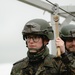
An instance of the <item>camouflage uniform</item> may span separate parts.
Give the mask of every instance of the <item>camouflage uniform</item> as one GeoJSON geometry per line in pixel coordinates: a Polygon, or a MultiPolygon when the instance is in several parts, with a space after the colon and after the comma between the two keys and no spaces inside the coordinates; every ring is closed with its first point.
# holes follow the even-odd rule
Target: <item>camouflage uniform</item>
{"type": "Polygon", "coordinates": [[[11,75],[60,75],[58,74],[58,69],[57,70],[58,67],[57,64],[54,59],[54,60],[52,55],[49,55],[49,51],[48,48],[46,47],[45,51],[43,52],[43,54],[40,55],[40,56],[36,57],[36,59],[34,60],[32,59],[32,60],[28,57],[14,64],[13,68],[12,69],[11,75]],[[38,58],[38,57],[40,57],[38,58]],[[40,59],[38,60],[38,59],[40,59]],[[36,60],[36,61],[35,61],[36,60]]]}
{"type": "Polygon", "coordinates": [[[59,65],[60,71],[59,70],[60,74],[58,75],[75,75],[75,54],[71,53],[69,53],[67,54],[65,53],[61,55],[63,57],[57,57],[56,60],[59,65]]]}

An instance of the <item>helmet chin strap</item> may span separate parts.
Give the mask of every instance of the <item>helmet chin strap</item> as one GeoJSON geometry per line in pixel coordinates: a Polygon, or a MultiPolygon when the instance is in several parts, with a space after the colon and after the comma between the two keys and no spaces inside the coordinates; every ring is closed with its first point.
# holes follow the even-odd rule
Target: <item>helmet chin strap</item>
{"type": "Polygon", "coordinates": [[[29,52],[35,54],[41,51],[45,48],[44,43],[41,48],[28,48],[29,52]],[[30,52],[30,50],[35,50],[37,52],[30,52]]]}

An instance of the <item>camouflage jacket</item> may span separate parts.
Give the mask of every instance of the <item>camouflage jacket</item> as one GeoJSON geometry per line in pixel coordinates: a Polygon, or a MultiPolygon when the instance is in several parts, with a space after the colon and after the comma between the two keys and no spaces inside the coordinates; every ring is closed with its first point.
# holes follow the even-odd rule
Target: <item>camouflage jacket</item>
{"type": "Polygon", "coordinates": [[[62,58],[55,58],[50,55],[48,55],[45,59],[43,63],[42,61],[34,74],[34,72],[33,68],[36,68],[34,67],[31,65],[30,67],[29,62],[29,61],[28,57],[14,64],[11,72],[11,75],[75,75],[75,55],[74,58],[71,54],[66,56],[65,56],[62,58]]]}
{"type": "Polygon", "coordinates": [[[60,70],[60,75],[75,75],[75,54],[71,53],[66,54],[64,53],[61,58],[57,59],[60,67],[59,66],[60,70]]]}

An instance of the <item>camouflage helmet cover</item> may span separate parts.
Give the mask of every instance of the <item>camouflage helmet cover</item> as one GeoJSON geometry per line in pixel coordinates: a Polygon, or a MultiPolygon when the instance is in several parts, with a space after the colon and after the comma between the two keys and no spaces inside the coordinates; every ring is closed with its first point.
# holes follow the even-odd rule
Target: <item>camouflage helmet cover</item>
{"type": "Polygon", "coordinates": [[[52,40],[54,37],[54,33],[52,28],[47,21],[46,21],[42,19],[35,19],[31,20],[26,23],[22,32],[23,36],[23,40],[25,38],[27,34],[33,34],[44,35],[50,40],[52,40]]]}
{"type": "Polygon", "coordinates": [[[70,25],[63,26],[60,31],[59,34],[59,36],[63,39],[64,39],[67,38],[65,39],[70,38],[74,38],[75,36],[75,25],[69,24],[70,25]]]}

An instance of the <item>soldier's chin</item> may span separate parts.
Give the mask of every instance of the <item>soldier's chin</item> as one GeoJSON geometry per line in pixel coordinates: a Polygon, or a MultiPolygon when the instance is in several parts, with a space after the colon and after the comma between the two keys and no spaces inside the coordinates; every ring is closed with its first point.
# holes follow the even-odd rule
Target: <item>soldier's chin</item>
{"type": "Polygon", "coordinates": [[[30,53],[37,53],[37,51],[35,50],[29,50],[30,53]]]}
{"type": "Polygon", "coordinates": [[[71,52],[75,52],[75,48],[70,48],[69,51],[71,52]]]}

